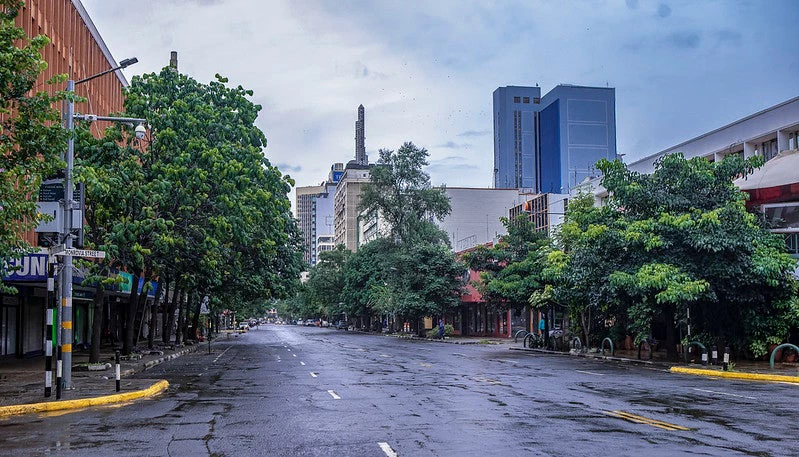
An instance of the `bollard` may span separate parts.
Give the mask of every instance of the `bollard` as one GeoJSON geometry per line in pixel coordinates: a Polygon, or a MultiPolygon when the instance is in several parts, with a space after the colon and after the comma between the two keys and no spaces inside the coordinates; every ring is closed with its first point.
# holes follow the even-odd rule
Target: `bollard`
{"type": "Polygon", "coordinates": [[[703,366],[707,366],[708,364],[708,354],[706,350],[703,350],[702,352],[701,361],[702,359],[702,364],[703,366]]]}
{"type": "Polygon", "coordinates": [[[57,400],[61,399],[62,387],[62,350],[59,344],[57,351],[56,374],[56,398],[57,400]]]}
{"type": "Polygon", "coordinates": [[[712,363],[713,365],[717,365],[718,363],[718,353],[717,348],[714,347],[712,351],[712,363]]]}
{"type": "Polygon", "coordinates": [[[120,392],[121,388],[121,384],[120,355],[120,351],[116,349],[115,354],[115,376],[116,388],[116,392],[120,392]]]}
{"type": "Polygon", "coordinates": [[[730,360],[729,351],[729,347],[725,346],[724,350],[723,361],[723,371],[729,371],[729,358],[730,360]]]}

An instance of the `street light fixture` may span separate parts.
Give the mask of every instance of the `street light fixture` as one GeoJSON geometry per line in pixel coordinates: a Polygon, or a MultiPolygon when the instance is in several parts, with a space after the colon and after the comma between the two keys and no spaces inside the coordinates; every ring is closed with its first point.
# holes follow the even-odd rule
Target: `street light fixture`
{"type": "Polygon", "coordinates": [[[105,121],[134,124],[136,138],[141,139],[145,134],[146,119],[74,114],[74,99],[75,85],[80,84],[127,67],[138,62],[136,57],[121,60],[118,66],[76,81],[69,79],[67,85],[68,98],[64,115],[69,136],[65,160],[63,208],[64,222],[59,238],[61,245],[56,248],[63,252],[63,257],[60,277],[61,303],[59,315],[61,335],[60,346],[61,360],[56,362],[59,366],[58,373],[62,373],[61,385],[67,389],[72,388],[71,372],[72,368],[73,317],[72,302],[73,295],[72,282],[73,273],[72,254],[73,241],[74,237],[73,230],[80,227],[75,227],[73,221],[73,211],[77,210],[81,218],[83,213],[79,202],[74,201],[74,183],[72,177],[74,162],[74,120],[99,121],[105,121]]]}

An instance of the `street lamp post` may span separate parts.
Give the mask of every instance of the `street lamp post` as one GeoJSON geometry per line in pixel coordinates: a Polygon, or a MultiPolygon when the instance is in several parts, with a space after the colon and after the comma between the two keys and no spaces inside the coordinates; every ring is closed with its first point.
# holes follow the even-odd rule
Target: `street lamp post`
{"type": "MultiPolygon", "coordinates": [[[[64,115],[66,127],[69,135],[65,160],[66,166],[64,173],[64,196],[62,203],[63,224],[60,239],[64,249],[60,279],[61,301],[60,317],[61,337],[60,345],[62,357],[62,383],[64,388],[68,389],[72,388],[71,372],[72,364],[73,318],[72,300],[73,296],[72,282],[73,278],[72,250],[74,234],[73,211],[77,209],[82,210],[79,202],[74,201],[74,184],[72,176],[74,164],[74,120],[96,121],[100,120],[136,124],[135,133],[138,138],[143,137],[145,132],[144,127],[145,119],[96,116],[75,114],[74,109],[74,99],[75,85],[80,84],[139,62],[135,57],[121,61],[119,66],[88,77],[75,82],[71,79],[67,81],[68,98],[64,115]]],[[[80,218],[84,216],[80,211],[80,218]]]]}

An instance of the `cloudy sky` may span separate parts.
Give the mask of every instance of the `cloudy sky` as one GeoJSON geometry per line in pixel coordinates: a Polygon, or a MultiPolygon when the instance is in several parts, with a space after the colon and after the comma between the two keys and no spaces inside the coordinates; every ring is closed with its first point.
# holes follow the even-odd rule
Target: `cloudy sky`
{"type": "Polygon", "coordinates": [[[354,157],[354,126],[358,104],[366,106],[366,148],[372,160],[381,148],[395,149],[407,140],[430,150],[430,174],[435,185],[491,187],[493,152],[491,106],[493,89],[508,85],[540,85],[544,94],[559,83],[616,87],[617,148],[628,163],[765,108],[799,95],[799,0],[652,1],[642,0],[546,1],[390,0],[81,0],[117,61],[136,55],[140,62],[124,71],[127,76],[158,71],[169,62],[170,51],[178,51],[180,71],[208,83],[216,72],[255,92],[253,100],[264,107],[257,122],[268,138],[267,158],[302,186],[320,184],[333,162],[346,162],[354,157]]]}

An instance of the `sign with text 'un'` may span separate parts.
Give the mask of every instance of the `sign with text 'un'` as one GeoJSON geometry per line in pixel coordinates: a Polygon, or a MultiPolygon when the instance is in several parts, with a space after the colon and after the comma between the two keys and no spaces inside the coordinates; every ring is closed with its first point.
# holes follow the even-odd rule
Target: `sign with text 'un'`
{"type": "Polygon", "coordinates": [[[2,279],[5,281],[41,281],[47,279],[48,269],[47,263],[48,259],[48,254],[29,254],[19,259],[13,259],[5,262],[5,274],[2,279]]]}

